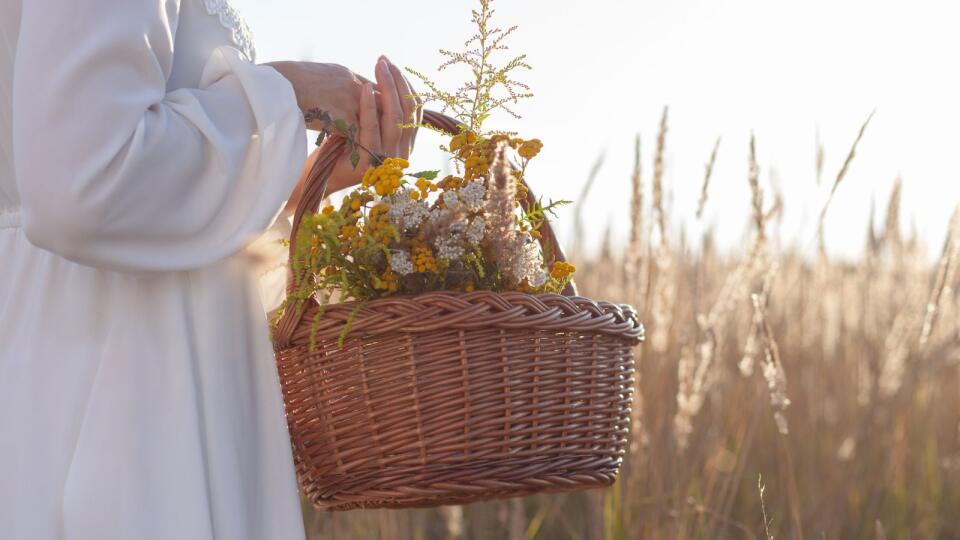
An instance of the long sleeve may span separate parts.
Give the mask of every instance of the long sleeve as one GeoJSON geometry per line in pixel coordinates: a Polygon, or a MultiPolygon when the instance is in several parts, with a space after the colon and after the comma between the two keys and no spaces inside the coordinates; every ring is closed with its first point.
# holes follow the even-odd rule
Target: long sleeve
{"type": "Polygon", "coordinates": [[[178,0],[25,0],[14,73],[14,160],[25,234],[33,244],[82,264],[119,271],[162,271],[198,268],[236,252],[270,224],[289,195],[307,156],[303,120],[290,84],[272,68],[250,64],[232,47],[218,47],[206,64],[198,88],[167,91],[180,7],[178,0]]]}

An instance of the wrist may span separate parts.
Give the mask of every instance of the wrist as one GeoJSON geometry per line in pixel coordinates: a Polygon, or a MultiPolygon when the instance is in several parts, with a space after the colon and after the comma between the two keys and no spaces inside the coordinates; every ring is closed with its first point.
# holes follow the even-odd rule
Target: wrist
{"type": "Polygon", "coordinates": [[[262,65],[271,67],[289,82],[292,88],[297,101],[298,106],[304,113],[306,104],[303,93],[303,87],[301,83],[300,70],[298,62],[288,61],[275,61],[265,63],[262,65]]]}

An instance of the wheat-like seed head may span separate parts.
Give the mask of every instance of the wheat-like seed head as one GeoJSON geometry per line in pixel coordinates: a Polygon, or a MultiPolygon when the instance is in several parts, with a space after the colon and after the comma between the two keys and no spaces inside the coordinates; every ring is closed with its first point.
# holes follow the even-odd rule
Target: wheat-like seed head
{"type": "Polygon", "coordinates": [[[707,163],[705,166],[705,173],[701,188],[696,215],[698,219],[702,218],[703,213],[708,197],[708,188],[715,164],[721,140],[719,136],[715,143],[707,163]]]}

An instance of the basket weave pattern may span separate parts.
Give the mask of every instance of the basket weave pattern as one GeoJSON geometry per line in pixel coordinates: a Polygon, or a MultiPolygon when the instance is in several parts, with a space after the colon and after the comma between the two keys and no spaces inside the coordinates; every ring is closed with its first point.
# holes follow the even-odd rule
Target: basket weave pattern
{"type": "MultiPolygon", "coordinates": [[[[335,511],[356,508],[436,506],[549,491],[568,491],[608,485],[614,481],[626,449],[634,380],[633,348],[643,339],[643,329],[631,308],[574,296],[481,292],[440,292],[324,306],[317,323],[313,322],[320,307],[315,301],[285,314],[273,338],[298,475],[305,494],[319,508],[335,511]]],[[[295,226],[306,207],[315,209],[326,178],[317,172],[319,188],[309,184],[305,192],[312,199],[298,208],[295,226]]]]}

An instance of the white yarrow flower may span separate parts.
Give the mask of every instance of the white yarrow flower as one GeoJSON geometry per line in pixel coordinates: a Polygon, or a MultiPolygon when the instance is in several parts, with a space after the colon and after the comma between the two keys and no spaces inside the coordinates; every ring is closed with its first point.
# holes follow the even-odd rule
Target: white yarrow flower
{"type": "Polygon", "coordinates": [[[444,221],[448,219],[450,215],[450,211],[444,208],[434,208],[429,210],[428,215],[428,219],[431,224],[435,226],[444,221]]]}
{"type": "Polygon", "coordinates": [[[462,240],[451,235],[449,236],[441,236],[436,239],[435,243],[438,258],[450,261],[457,260],[464,255],[465,251],[462,240]]]}
{"type": "Polygon", "coordinates": [[[392,224],[404,230],[412,229],[418,227],[428,216],[430,212],[426,203],[421,200],[415,200],[410,197],[412,190],[406,189],[393,195],[389,199],[390,207],[386,214],[392,224]]]}
{"type": "Polygon", "coordinates": [[[474,245],[478,245],[482,240],[484,236],[486,225],[485,220],[481,217],[475,217],[467,228],[465,235],[467,242],[474,245]]]}
{"type": "Polygon", "coordinates": [[[483,182],[479,181],[472,181],[461,188],[458,195],[460,200],[469,210],[474,211],[479,210],[483,204],[486,192],[486,188],[483,182]]]}
{"type": "Polygon", "coordinates": [[[448,191],[443,193],[443,201],[446,208],[452,211],[456,211],[460,208],[461,204],[460,200],[456,192],[452,191],[448,191]]]}
{"type": "Polygon", "coordinates": [[[529,284],[535,287],[543,285],[549,277],[541,265],[541,255],[539,246],[535,239],[527,232],[517,236],[521,242],[519,251],[512,254],[506,262],[505,273],[519,283],[526,279],[529,284]]]}
{"type": "Polygon", "coordinates": [[[463,256],[466,252],[465,245],[466,225],[462,222],[457,221],[449,224],[438,234],[434,242],[437,252],[439,258],[451,261],[457,260],[463,256]]]}
{"type": "Polygon", "coordinates": [[[401,275],[406,275],[413,272],[413,265],[409,253],[404,250],[396,250],[390,252],[390,261],[389,261],[391,270],[401,275]]]}

